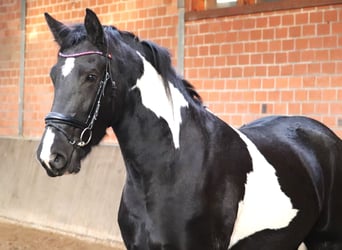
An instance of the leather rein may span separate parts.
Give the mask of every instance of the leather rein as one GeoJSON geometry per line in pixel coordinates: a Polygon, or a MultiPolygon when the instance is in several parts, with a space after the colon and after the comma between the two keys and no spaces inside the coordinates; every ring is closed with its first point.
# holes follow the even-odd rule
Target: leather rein
{"type": "Polygon", "coordinates": [[[101,104],[102,97],[104,96],[105,89],[108,81],[111,80],[113,85],[116,83],[112,81],[109,71],[110,60],[112,59],[112,54],[104,53],[100,51],[86,51],[78,53],[70,54],[63,54],[60,51],[58,55],[63,58],[73,58],[90,55],[98,55],[103,56],[107,58],[106,69],[105,75],[101,81],[97,90],[95,100],[92,106],[85,122],[83,122],[71,116],[56,112],[49,112],[45,118],[45,123],[47,127],[52,127],[61,133],[67,138],[68,142],[74,146],[80,147],[84,147],[89,144],[92,138],[92,131],[94,124],[97,119],[99,111],[101,104]],[[70,126],[81,129],[82,131],[78,140],[73,138],[68,135],[64,129],[59,126],[59,124],[69,125],[70,126]]]}

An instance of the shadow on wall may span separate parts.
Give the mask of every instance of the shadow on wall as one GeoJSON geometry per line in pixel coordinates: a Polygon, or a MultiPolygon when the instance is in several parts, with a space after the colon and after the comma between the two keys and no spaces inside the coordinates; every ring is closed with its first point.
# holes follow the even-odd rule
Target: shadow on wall
{"type": "Polygon", "coordinates": [[[120,150],[118,146],[106,146],[102,145],[94,148],[90,155],[82,164],[82,168],[79,174],[52,178],[48,177],[45,171],[36,160],[36,149],[38,145],[38,141],[19,139],[0,138],[0,217],[25,223],[29,223],[36,227],[74,234],[109,242],[122,242],[117,221],[117,214],[123,185],[125,178],[125,172],[120,150]]]}

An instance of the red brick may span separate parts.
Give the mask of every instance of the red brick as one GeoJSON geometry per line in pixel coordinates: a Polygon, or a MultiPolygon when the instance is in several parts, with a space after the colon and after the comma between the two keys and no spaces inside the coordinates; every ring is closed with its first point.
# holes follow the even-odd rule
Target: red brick
{"type": "Polygon", "coordinates": [[[262,55],[262,62],[265,64],[273,64],[275,61],[275,55],[272,53],[266,53],[262,55]]]}
{"type": "MultiPolygon", "coordinates": [[[[321,38],[323,39],[323,44],[324,48],[334,48],[340,45],[338,43],[338,38],[335,36],[327,36],[329,37],[325,37],[321,38]]],[[[342,43],[341,44],[342,46],[342,43]]]]}
{"type": "Polygon", "coordinates": [[[255,101],[260,102],[269,100],[267,98],[267,92],[265,91],[256,91],[255,94],[255,101]]]}
{"type": "Polygon", "coordinates": [[[231,70],[231,76],[234,77],[241,77],[243,75],[243,71],[242,67],[233,67],[231,70]]]}
{"type": "Polygon", "coordinates": [[[261,88],[262,84],[262,81],[259,79],[253,79],[253,78],[249,80],[249,88],[252,89],[257,89],[261,88]]]}
{"type": "Polygon", "coordinates": [[[270,40],[269,46],[269,50],[272,51],[281,51],[282,44],[280,40],[272,40],[271,42],[270,40]]]}
{"type": "Polygon", "coordinates": [[[284,40],[280,41],[282,42],[282,49],[286,51],[291,50],[295,49],[294,48],[294,40],[292,39],[288,39],[290,40],[284,40]]]}
{"type": "Polygon", "coordinates": [[[319,63],[312,63],[308,64],[308,73],[313,74],[322,72],[321,71],[321,64],[319,63]]]}
{"type": "Polygon", "coordinates": [[[232,29],[235,30],[241,30],[243,27],[243,22],[239,19],[234,19],[232,23],[232,29]]]}
{"type": "Polygon", "coordinates": [[[256,24],[255,26],[255,19],[247,19],[243,20],[243,25],[242,25],[244,29],[251,29],[255,28],[256,24]]]}
{"type": "Polygon", "coordinates": [[[277,39],[286,38],[289,36],[288,32],[289,34],[289,29],[287,28],[277,28],[275,34],[275,38],[277,39]]]}
{"type": "Polygon", "coordinates": [[[281,67],[281,75],[284,76],[293,75],[293,66],[290,64],[286,65],[285,65],[281,67]]]}
{"type": "Polygon", "coordinates": [[[305,90],[296,90],[294,94],[294,100],[298,102],[305,101],[307,101],[308,95],[307,91],[305,90]]]}
{"type": "Polygon", "coordinates": [[[255,23],[256,21],[256,28],[263,28],[267,27],[268,23],[268,19],[265,17],[258,17],[260,18],[256,18],[255,23]]]}
{"type": "Polygon", "coordinates": [[[255,69],[255,76],[266,76],[267,74],[267,67],[265,66],[256,66],[255,69]]]}
{"type": "Polygon", "coordinates": [[[298,115],[301,114],[301,105],[298,103],[289,103],[288,106],[288,113],[290,114],[294,114],[298,115]]]}
{"type": "Polygon", "coordinates": [[[294,24],[294,15],[290,14],[286,15],[283,15],[282,18],[282,24],[285,26],[289,26],[294,24]]]}
{"type": "Polygon", "coordinates": [[[331,28],[330,24],[318,24],[317,27],[317,35],[319,36],[329,35],[331,34],[331,30],[330,26],[331,28]]]}
{"type": "Polygon", "coordinates": [[[255,43],[247,42],[249,43],[244,43],[244,51],[248,53],[249,52],[256,52],[256,43],[255,43]]]}
{"type": "Polygon", "coordinates": [[[262,42],[257,42],[257,52],[258,50],[260,54],[261,51],[261,53],[267,51],[268,51],[268,42],[264,41],[260,41],[262,42]]]}
{"type": "Polygon", "coordinates": [[[286,104],[275,103],[273,106],[274,110],[272,111],[276,114],[288,114],[288,109],[286,104]]]}
{"type": "Polygon", "coordinates": [[[315,106],[311,104],[313,103],[302,103],[301,108],[301,110],[302,114],[307,115],[314,114],[315,112],[314,107],[315,106]]]}
{"type": "Polygon", "coordinates": [[[250,39],[253,40],[260,40],[263,36],[263,32],[260,30],[254,30],[250,31],[250,39]]]}
{"type": "Polygon", "coordinates": [[[247,66],[243,68],[243,76],[246,77],[251,77],[255,75],[255,67],[251,66],[247,66]]]}
{"type": "Polygon", "coordinates": [[[295,17],[295,21],[296,25],[299,25],[308,23],[308,13],[298,13],[300,14],[296,14],[295,17]]]}
{"type": "Polygon", "coordinates": [[[296,39],[295,42],[295,48],[297,51],[300,50],[309,48],[309,42],[307,38],[299,38],[301,39],[296,39]]]}
{"type": "Polygon", "coordinates": [[[329,105],[326,103],[315,103],[314,106],[314,113],[319,114],[327,114],[329,111],[329,105]]]}
{"type": "Polygon", "coordinates": [[[328,23],[335,22],[339,19],[336,18],[338,18],[337,11],[335,10],[328,10],[330,11],[325,11],[324,14],[324,21],[328,23]]]}
{"type": "Polygon", "coordinates": [[[334,74],[336,71],[336,64],[332,62],[333,63],[322,63],[321,66],[321,73],[330,74],[334,74]]]}
{"type": "Polygon", "coordinates": [[[281,97],[280,99],[281,92],[278,90],[272,90],[274,91],[269,91],[267,94],[267,101],[272,102],[276,102],[280,101],[281,97]]]}
{"type": "Polygon", "coordinates": [[[330,59],[329,52],[328,50],[318,50],[314,51],[314,60],[319,61],[326,61],[330,59]]]}
{"type": "Polygon", "coordinates": [[[336,34],[341,34],[342,32],[342,23],[340,22],[336,22],[338,23],[333,23],[332,26],[332,32],[336,34]]]}
{"type": "Polygon", "coordinates": [[[252,54],[251,57],[251,63],[255,65],[257,64],[261,64],[262,62],[262,56],[259,54],[252,54]]]}
{"type": "Polygon", "coordinates": [[[273,16],[269,17],[269,26],[274,27],[279,26],[281,23],[281,17],[279,16],[273,16]]]}
{"type": "MultiPolygon", "coordinates": [[[[295,27],[290,27],[289,30],[289,37],[293,38],[294,37],[300,37],[302,33],[301,30],[302,29],[301,26],[293,26],[295,27]]],[[[304,28],[309,26],[304,26],[303,29],[304,30],[306,29],[304,28]]],[[[314,29],[314,27],[312,24],[310,27],[312,26],[314,29]]],[[[304,31],[303,31],[304,33],[302,34],[306,35],[304,31]]]]}
{"type": "Polygon", "coordinates": [[[298,51],[290,52],[288,54],[288,62],[292,63],[296,62],[300,62],[301,60],[301,55],[300,51],[296,50],[298,51]]]}
{"type": "Polygon", "coordinates": [[[323,101],[331,101],[338,100],[337,97],[337,93],[336,89],[324,89],[326,90],[321,90],[321,97],[323,101]]]}
{"type": "Polygon", "coordinates": [[[263,29],[262,32],[262,39],[266,40],[269,39],[274,39],[275,35],[273,34],[275,34],[275,30],[272,28],[268,28],[270,29],[263,29]]]}
{"type": "MultiPolygon", "coordinates": [[[[280,97],[281,95],[280,100],[283,102],[290,102],[294,101],[294,90],[284,90],[280,92],[280,97]]],[[[298,105],[297,103],[296,105],[298,105]]],[[[292,113],[291,111],[290,113],[292,113]]]]}
{"type": "Polygon", "coordinates": [[[318,12],[311,12],[309,16],[310,20],[310,23],[321,23],[323,19],[323,15],[322,12],[316,11],[318,12]]]}

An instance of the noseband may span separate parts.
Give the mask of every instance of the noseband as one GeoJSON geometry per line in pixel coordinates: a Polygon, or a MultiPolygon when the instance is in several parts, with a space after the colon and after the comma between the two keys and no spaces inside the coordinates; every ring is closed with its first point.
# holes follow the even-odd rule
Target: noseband
{"type": "MultiPolygon", "coordinates": [[[[101,102],[107,83],[111,78],[109,71],[109,62],[112,58],[111,54],[106,54],[102,52],[98,51],[88,51],[84,52],[71,54],[64,54],[59,51],[59,56],[63,58],[74,58],[89,55],[98,55],[106,57],[108,59],[106,65],[106,71],[104,76],[99,85],[96,95],[95,100],[92,106],[85,122],[83,122],[73,117],[56,112],[50,112],[45,118],[45,122],[46,126],[49,126],[54,128],[63,134],[67,138],[68,142],[74,146],[83,147],[89,144],[92,138],[92,132],[93,126],[98,116],[98,114],[101,104],[101,102]],[[66,133],[64,129],[59,126],[61,124],[68,125],[82,130],[80,137],[78,141],[72,138],[66,133]]],[[[112,80],[113,86],[115,84],[112,80]]]]}

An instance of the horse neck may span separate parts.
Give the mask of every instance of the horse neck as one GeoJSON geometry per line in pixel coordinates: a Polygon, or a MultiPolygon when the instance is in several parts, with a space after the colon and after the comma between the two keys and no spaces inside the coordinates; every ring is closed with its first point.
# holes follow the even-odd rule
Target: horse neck
{"type": "Polygon", "coordinates": [[[156,168],[156,165],[165,165],[170,164],[173,160],[177,151],[181,150],[180,137],[182,126],[190,118],[187,114],[191,106],[186,97],[170,82],[166,83],[150,63],[142,57],[144,68],[144,73],[137,81],[135,86],[130,89],[128,95],[129,103],[124,106],[134,109],[125,111],[120,122],[114,129],[120,145],[122,153],[126,162],[126,165],[130,165],[141,170],[148,171],[156,168]],[[165,88],[165,84],[168,84],[169,92],[165,88]]]}

